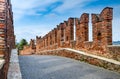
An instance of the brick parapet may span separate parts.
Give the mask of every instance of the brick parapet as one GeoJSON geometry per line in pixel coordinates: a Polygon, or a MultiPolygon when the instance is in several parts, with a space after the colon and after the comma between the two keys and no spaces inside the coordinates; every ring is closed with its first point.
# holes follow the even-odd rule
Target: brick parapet
{"type": "Polygon", "coordinates": [[[118,61],[120,61],[120,45],[108,45],[107,48],[110,55],[112,55],[112,59],[114,59],[118,61]]]}
{"type": "Polygon", "coordinates": [[[80,21],[77,17],[75,20],[76,20],[76,25],[75,23],[76,27],[76,47],[77,49],[84,48],[84,42],[87,41],[88,41],[88,28],[89,30],[88,26],[89,18],[89,14],[87,13],[83,13],[80,18],[80,21]]]}
{"type": "Polygon", "coordinates": [[[61,42],[62,46],[63,47],[70,47],[70,43],[72,39],[73,41],[74,37],[74,27],[73,29],[74,22],[74,18],[69,18],[68,21],[64,21],[64,29],[63,34],[64,32],[64,38],[63,36],[64,40],[61,42]]]}
{"type": "MultiPolygon", "coordinates": [[[[20,55],[27,55],[34,54],[36,52],[36,48],[38,49],[40,48],[36,47],[35,43],[35,40],[31,39],[31,40],[29,45],[25,45],[23,48],[24,49],[20,51],[20,55]]],[[[39,39],[37,36],[37,41],[38,43],[38,39],[39,39]]]]}
{"type": "Polygon", "coordinates": [[[92,43],[86,42],[88,41],[89,33],[88,35],[89,30],[88,32],[89,26],[88,27],[89,19],[89,14],[87,13],[83,13],[79,19],[77,18],[73,18],[69,18],[68,21],[64,21],[64,23],[60,23],[57,27],[58,28],[54,29],[48,33],[47,41],[45,41],[49,44],[46,46],[44,46],[45,42],[43,41],[44,39],[44,36],[42,41],[41,39],[41,43],[38,44],[41,44],[41,48],[38,48],[42,50],[46,50],[58,48],[66,48],[66,47],[85,50],[92,51],[99,51],[103,52],[107,51],[107,45],[110,44],[112,40],[111,41],[112,33],[112,29],[111,31],[112,27],[111,22],[112,18],[108,18],[107,16],[113,17],[112,16],[112,8],[106,7],[108,8],[103,9],[103,11],[99,14],[92,14],[92,18],[93,32],[93,41],[92,43]],[[74,22],[75,23],[76,27],[76,38],[75,42],[72,41],[74,41],[73,37],[74,38],[74,22]],[[108,25],[110,25],[109,27],[108,29],[108,25]],[[55,32],[56,30],[56,34],[55,36],[55,32]],[[74,21],[74,19],[75,19],[75,22],[74,21]],[[109,31],[110,33],[107,32],[109,31]],[[56,43],[55,41],[56,39],[56,43]]]}
{"type": "Polygon", "coordinates": [[[99,56],[94,55],[85,53],[85,52],[80,51],[68,48],[62,48],[60,49],[51,50],[45,51],[40,51],[36,53],[39,55],[53,55],[62,56],[75,59],[78,60],[92,64],[97,66],[102,67],[106,69],[112,70],[120,73],[120,62],[115,60],[110,59],[99,56]]]}
{"type": "MultiPolygon", "coordinates": [[[[80,18],[70,18],[66,21],[63,22],[58,25],[57,26],[57,27],[52,30],[47,34],[43,37],[39,39],[40,38],[36,38],[36,53],[45,50],[51,50],[59,48],[73,48],[79,50],[86,51],[86,52],[100,56],[103,56],[109,58],[113,58],[112,55],[117,56],[112,53],[109,52],[109,48],[106,46],[111,45],[112,45],[112,21],[113,9],[109,7],[105,7],[100,14],[92,14],[92,25],[93,37],[93,41],[91,42],[88,40],[89,36],[89,14],[87,13],[83,13],[80,18]],[[76,30],[74,27],[75,24],[76,30]],[[73,38],[76,36],[76,39],[73,38]],[[73,31],[75,30],[76,32],[73,31]]],[[[111,51],[114,52],[116,51],[111,51]]],[[[116,48],[115,50],[117,50],[116,48]]]]}
{"type": "Polygon", "coordinates": [[[104,8],[100,14],[92,14],[92,18],[93,30],[93,48],[96,49],[97,49],[97,45],[98,46],[102,48],[102,50],[106,51],[106,46],[108,45],[112,45],[112,22],[113,12],[112,8],[107,7],[105,8],[104,8]]]}

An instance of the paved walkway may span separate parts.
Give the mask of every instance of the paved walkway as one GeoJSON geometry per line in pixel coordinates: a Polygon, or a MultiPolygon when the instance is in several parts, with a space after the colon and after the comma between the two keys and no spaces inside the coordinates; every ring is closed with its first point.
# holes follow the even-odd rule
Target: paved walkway
{"type": "Polygon", "coordinates": [[[120,79],[120,74],[118,73],[107,70],[91,65],[71,59],[62,57],[54,56],[39,56],[34,55],[30,56],[19,56],[20,67],[21,69],[23,79],[120,79]]]}
{"type": "Polygon", "coordinates": [[[16,49],[13,49],[11,53],[10,61],[9,68],[8,72],[7,79],[22,79],[21,74],[20,67],[19,66],[18,53],[16,49]]]}

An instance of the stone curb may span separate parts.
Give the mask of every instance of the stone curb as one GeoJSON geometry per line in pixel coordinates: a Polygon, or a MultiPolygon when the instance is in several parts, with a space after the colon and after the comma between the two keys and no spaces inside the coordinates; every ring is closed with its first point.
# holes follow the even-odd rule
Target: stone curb
{"type": "Polygon", "coordinates": [[[19,64],[18,54],[17,49],[13,49],[11,53],[10,61],[8,73],[7,78],[10,79],[22,79],[22,77],[19,64]]]}

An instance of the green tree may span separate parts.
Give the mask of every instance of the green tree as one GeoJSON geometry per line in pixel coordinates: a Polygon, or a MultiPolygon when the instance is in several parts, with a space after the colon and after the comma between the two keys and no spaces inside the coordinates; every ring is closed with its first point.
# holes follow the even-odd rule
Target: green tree
{"type": "Polygon", "coordinates": [[[28,41],[27,43],[26,39],[23,39],[20,41],[21,42],[16,45],[18,49],[18,50],[22,50],[25,45],[28,45],[28,41]]]}
{"type": "Polygon", "coordinates": [[[16,43],[16,48],[18,48],[19,44],[20,43],[16,43]]]}

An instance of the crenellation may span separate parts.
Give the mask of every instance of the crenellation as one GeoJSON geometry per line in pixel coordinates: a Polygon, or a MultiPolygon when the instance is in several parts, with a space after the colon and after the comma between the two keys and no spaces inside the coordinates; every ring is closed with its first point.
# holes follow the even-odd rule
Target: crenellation
{"type": "Polygon", "coordinates": [[[92,24],[94,24],[98,22],[101,22],[103,20],[100,18],[100,14],[91,14],[92,18],[92,24]]]}
{"type": "Polygon", "coordinates": [[[55,27],[53,30],[52,36],[53,34],[53,42],[52,49],[55,49],[56,48],[57,38],[57,29],[55,27]]]}
{"type": "Polygon", "coordinates": [[[74,39],[74,26],[73,28],[74,24],[74,18],[69,18],[68,21],[64,21],[65,32],[64,35],[65,35],[64,39],[65,39],[64,43],[64,47],[71,47],[70,43],[71,45],[71,41],[75,40],[74,39]]]}
{"type": "Polygon", "coordinates": [[[76,27],[76,48],[78,49],[82,48],[80,49],[84,48],[84,42],[87,41],[88,41],[88,31],[89,27],[88,29],[89,18],[89,14],[87,13],[83,13],[80,18],[80,21],[77,17],[76,20],[76,25],[75,23],[76,27]]]}
{"type": "Polygon", "coordinates": [[[60,23],[60,47],[64,47],[64,40],[65,34],[64,36],[65,32],[64,34],[65,30],[64,32],[65,26],[64,28],[64,23],[60,23]]]}
{"type": "Polygon", "coordinates": [[[41,35],[40,37],[36,36],[36,52],[38,52],[40,48],[41,43],[40,39],[41,41],[41,35]]]}
{"type": "Polygon", "coordinates": [[[105,7],[107,8],[104,8],[100,14],[101,18],[104,20],[112,20],[113,18],[113,8],[109,7],[105,7]]]}
{"type": "Polygon", "coordinates": [[[79,17],[81,18],[71,18],[71,17],[66,21],[62,22],[53,29],[47,34],[43,37],[36,37],[36,53],[41,52],[39,51],[50,50],[62,48],[71,48],[84,51],[88,53],[94,54],[96,55],[103,56],[108,58],[112,58],[111,57],[115,59],[115,55],[118,59],[119,56],[116,56],[116,53],[112,53],[116,51],[119,47],[118,48],[112,47],[108,47],[108,45],[112,45],[112,26],[113,12],[113,8],[108,7],[104,8],[100,14],[91,14],[92,26],[92,34],[93,41],[89,41],[89,15],[88,13],[84,13],[79,17]],[[110,53],[110,48],[112,48],[112,52],[111,51],[110,53]],[[75,38],[77,39],[74,39],[75,38]]]}
{"type": "Polygon", "coordinates": [[[51,43],[51,49],[54,49],[55,39],[55,37],[54,28],[51,32],[51,38],[52,36],[51,41],[52,45],[51,43]]]}
{"type": "Polygon", "coordinates": [[[23,55],[27,55],[34,54],[36,52],[36,48],[37,48],[35,44],[35,40],[31,39],[30,42],[30,44],[28,45],[26,45],[22,48],[24,49],[20,51],[20,54],[23,55]]]}
{"type": "Polygon", "coordinates": [[[100,49],[104,51],[108,50],[106,48],[107,45],[112,45],[112,18],[111,17],[113,13],[112,12],[112,8],[107,7],[104,9],[103,10],[100,14],[92,14],[92,21],[93,25],[92,23],[93,27],[93,49],[96,50],[100,49]]]}
{"type": "Polygon", "coordinates": [[[48,46],[47,47],[49,50],[50,42],[50,33],[48,33],[47,36],[48,42],[47,40],[48,46]]]}
{"type": "Polygon", "coordinates": [[[87,13],[83,13],[80,18],[80,23],[88,23],[89,21],[89,14],[87,13]]]}
{"type": "Polygon", "coordinates": [[[75,18],[75,26],[79,25],[80,23],[80,19],[79,18],[75,18]]]}
{"type": "Polygon", "coordinates": [[[57,28],[57,32],[58,36],[57,34],[57,40],[58,46],[56,47],[60,47],[61,35],[61,31],[60,26],[59,24],[57,28]]]}

